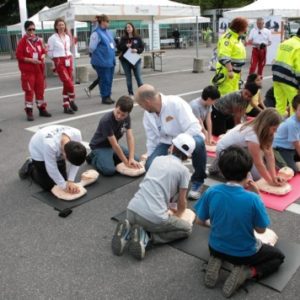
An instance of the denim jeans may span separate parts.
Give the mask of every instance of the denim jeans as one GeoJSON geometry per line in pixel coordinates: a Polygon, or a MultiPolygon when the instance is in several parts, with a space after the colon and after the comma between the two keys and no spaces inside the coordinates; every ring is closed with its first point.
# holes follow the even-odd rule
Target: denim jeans
{"type": "Polygon", "coordinates": [[[150,233],[153,244],[161,244],[170,242],[178,239],[187,238],[192,232],[192,226],[188,222],[181,219],[175,216],[170,216],[167,220],[157,224],[151,222],[131,210],[127,209],[127,218],[131,225],[136,224],[142,226],[144,230],[150,233]]]}
{"type": "MultiPolygon", "coordinates": [[[[121,162],[119,158],[115,153],[111,147],[105,147],[101,148],[92,150],[91,157],[92,161],[91,162],[94,167],[103,175],[106,176],[110,176],[114,175],[116,171],[116,167],[115,166],[121,162]]],[[[128,159],[129,156],[129,152],[127,148],[123,146],[119,145],[121,146],[123,152],[128,159]]],[[[139,159],[135,157],[136,161],[137,160],[139,159]]]]}
{"type": "Polygon", "coordinates": [[[114,69],[116,67],[105,67],[93,66],[95,69],[97,73],[99,80],[99,88],[101,97],[103,98],[111,96],[112,84],[113,83],[114,69]]]}
{"type": "MultiPolygon", "coordinates": [[[[194,168],[194,172],[191,178],[191,182],[196,182],[203,183],[205,178],[207,177],[206,174],[206,164],[207,158],[204,140],[201,136],[193,136],[194,139],[196,144],[196,147],[193,153],[192,158],[192,164],[194,168]]],[[[167,144],[159,143],[153,152],[148,158],[145,165],[146,170],[148,170],[153,160],[158,156],[166,155],[168,154],[168,150],[170,146],[171,145],[167,144]]]]}
{"type": "Polygon", "coordinates": [[[125,73],[126,80],[128,92],[131,95],[133,95],[132,76],[131,70],[133,70],[134,75],[138,86],[139,87],[144,84],[141,78],[141,60],[138,61],[134,66],[127,61],[127,60],[123,58],[120,61],[122,65],[123,69],[125,73]]]}

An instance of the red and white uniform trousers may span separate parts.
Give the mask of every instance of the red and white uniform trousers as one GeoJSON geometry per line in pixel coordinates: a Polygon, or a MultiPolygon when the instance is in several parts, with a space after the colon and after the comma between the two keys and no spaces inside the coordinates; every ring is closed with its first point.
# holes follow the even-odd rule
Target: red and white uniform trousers
{"type": "Polygon", "coordinates": [[[75,92],[73,80],[73,63],[72,56],[68,56],[66,57],[57,57],[53,58],[54,63],[55,65],[56,71],[59,77],[63,84],[63,93],[62,91],[63,99],[63,107],[70,107],[70,102],[75,100],[75,92]]]}

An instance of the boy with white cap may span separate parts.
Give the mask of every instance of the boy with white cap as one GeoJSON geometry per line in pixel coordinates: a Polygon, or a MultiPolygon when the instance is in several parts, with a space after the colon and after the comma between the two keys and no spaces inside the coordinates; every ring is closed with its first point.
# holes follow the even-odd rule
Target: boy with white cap
{"type": "Polygon", "coordinates": [[[192,136],[182,133],[172,140],[173,146],[171,150],[171,154],[167,156],[159,156],[154,159],[144,179],[140,185],[139,189],[130,202],[127,208],[127,219],[118,223],[112,241],[112,250],[115,255],[122,255],[127,242],[129,242],[129,252],[136,258],[142,260],[145,255],[145,250],[150,240],[152,244],[167,243],[177,239],[188,237],[192,231],[192,227],[190,223],[179,218],[185,210],[187,202],[186,197],[190,178],[190,174],[188,169],[182,162],[193,155],[192,154],[195,149],[195,142],[192,136]],[[171,215],[169,209],[173,212],[171,215]]]}

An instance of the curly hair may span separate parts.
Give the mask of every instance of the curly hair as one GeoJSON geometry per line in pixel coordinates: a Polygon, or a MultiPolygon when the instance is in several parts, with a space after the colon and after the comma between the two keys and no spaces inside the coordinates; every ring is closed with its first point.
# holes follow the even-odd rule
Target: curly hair
{"type": "Polygon", "coordinates": [[[242,17],[235,17],[231,22],[229,28],[233,31],[237,33],[242,32],[246,32],[247,30],[248,24],[248,20],[246,18],[242,17]]]}

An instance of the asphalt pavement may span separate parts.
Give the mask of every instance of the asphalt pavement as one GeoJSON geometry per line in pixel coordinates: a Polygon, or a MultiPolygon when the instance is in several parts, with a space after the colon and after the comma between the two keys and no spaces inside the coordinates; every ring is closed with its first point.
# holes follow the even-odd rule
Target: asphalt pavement
{"type": "MultiPolygon", "coordinates": [[[[110,220],[111,216],[126,209],[127,204],[138,188],[140,179],[74,209],[71,215],[63,220],[52,208],[32,197],[40,188],[29,181],[21,181],[16,174],[28,155],[28,143],[32,135],[39,127],[48,124],[66,124],[80,129],[84,140],[89,142],[102,115],[114,107],[101,104],[97,86],[92,92],[92,98],[88,98],[83,90],[87,83],[76,85],[76,101],[80,110],[71,116],[64,114],[61,103],[61,84],[57,77],[47,78],[46,98],[52,118],[39,118],[36,107],[34,110],[35,118],[33,122],[26,121],[19,72],[16,61],[1,59],[0,64],[0,138],[1,143],[0,178],[1,185],[0,204],[0,299],[6,300],[65,299],[179,299],[221,299],[221,283],[213,290],[206,289],[203,284],[202,261],[179,251],[167,245],[156,247],[147,253],[143,261],[137,261],[126,253],[121,257],[113,256],[110,247],[111,238],[117,223],[110,220]]],[[[207,67],[212,50],[201,45],[199,51],[199,56],[205,60],[205,73],[193,73],[193,60],[196,55],[196,50],[192,48],[175,50],[170,48],[163,56],[163,72],[155,72],[150,69],[143,69],[143,81],[153,85],[164,94],[181,95],[187,102],[200,96],[203,88],[208,85],[213,73],[207,67]]],[[[300,271],[298,270],[281,294],[273,290],[258,284],[249,284],[247,293],[241,289],[232,299],[296,299],[300,293],[300,271]]],[[[272,227],[280,237],[300,244],[300,218],[296,208],[290,211],[278,212],[268,209],[272,223],[272,227]]],[[[145,152],[145,135],[142,124],[143,111],[136,105],[132,113],[132,124],[136,142],[136,150],[139,155],[145,152]]],[[[127,93],[125,77],[117,73],[117,66],[112,97],[115,99],[127,93]]],[[[77,60],[77,65],[89,65],[91,82],[97,76],[90,66],[88,56],[83,56],[77,60]]],[[[271,86],[270,66],[266,66],[263,92],[271,86]]],[[[248,73],[248,64],[244,68],[244,77],[248,73]]]]}

